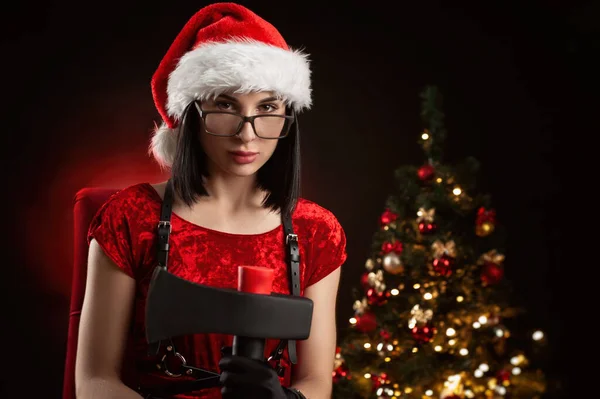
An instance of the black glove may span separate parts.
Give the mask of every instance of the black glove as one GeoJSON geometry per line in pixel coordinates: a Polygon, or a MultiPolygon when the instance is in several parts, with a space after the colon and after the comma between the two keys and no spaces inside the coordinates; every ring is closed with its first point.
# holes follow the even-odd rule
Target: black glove
{"type": "Polygon", "coordinates": [[[222,399],[298,399],[298,396],[292,391],[282,386],[276,373],[266,362],[262,362],[244,357],[226,354],[220,359],[219,366],[221,371],[220,382],[222,387],[221,391],[222,399]]]}

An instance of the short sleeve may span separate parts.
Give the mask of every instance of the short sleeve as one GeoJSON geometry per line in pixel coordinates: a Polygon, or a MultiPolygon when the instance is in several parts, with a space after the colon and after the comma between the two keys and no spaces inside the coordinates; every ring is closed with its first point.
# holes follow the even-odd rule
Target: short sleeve
{"type": "Polygon", "coordinates": [[[134,279],[132,242],[129,222],[125,212],[123,212],[122,200],[120,200],[117,193],[102,205],[91,221],[87,237],[88,245],[94,238],[108,257],[122,270],[134,279]]]}
{"type": "Polygon", "coordinates": [[[347,257],[346,248],[346,236],[344,230],[335,216],[328,212],[322,222],[322,226],[318,231],[313,242],[313,247],[312,258],[308,260],[305,287],[310,286],[318,282],[342,265],[345,261],[347,257]]]}

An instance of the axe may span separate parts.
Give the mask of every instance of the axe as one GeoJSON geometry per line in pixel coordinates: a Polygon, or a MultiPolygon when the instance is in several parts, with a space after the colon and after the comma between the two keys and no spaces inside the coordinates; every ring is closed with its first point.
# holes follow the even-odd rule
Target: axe
{"type": "Polygon", "coordinates": [[[146,337],[149,343],[153,343],[182,335],[204,333],[218,333],[244,337],[266,339],[303,340],[309,338],[313,307],[313,301],[307,298],[273,293],[269,294],[260,294],[224,288],[217,288],[190,282],[177,276],[160,267],[156,267],[153,273],[148,295],[146,309],[146,337]]]}

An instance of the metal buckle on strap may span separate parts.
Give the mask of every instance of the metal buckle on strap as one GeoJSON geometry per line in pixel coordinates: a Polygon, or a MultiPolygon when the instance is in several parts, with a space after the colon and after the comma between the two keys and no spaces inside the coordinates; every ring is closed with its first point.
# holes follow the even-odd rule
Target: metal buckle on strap
{"type": "Polygon", "coordinates": [[[269,357],[268,356],[267,362],[271,368],[275,371],[278,376],[279,377],[283,377],[285,373],[285,370],[287,366],[287,362],[283,359],[282,355],[283,353],[283,349],[280,349],[276,354],[269,357]]]}
{"type": "Polygon", "coordinates": [[[295,234],[291,233],[287,235],[286,240],[286,244],[287,244],[291,241],[293,241],[298,242],[298,238],[297,234],[295,234]]]}
{"type": "Polygon", "coordinates": [[[159,221],[158,225],[158,229],[160,229],[162,227],[168,227],[169,229],[169,233],[173,232],[172,231],[172,226],[170,221],[159,221]]]}
{"type": "Polygon", "coordinates": [[[167,357],[171,354],[179,359],[181,363],[182,368],[187,365],[186,359],[178,352],[173,350],[173,348],[170,344],[167,348],[168,353],[166,353],[162,356],[161,361],[158,367],[161,370],[166,374],[171,377],[179,377],[183,374],[171,372],[168,368],[167,361],[167,357]]]}

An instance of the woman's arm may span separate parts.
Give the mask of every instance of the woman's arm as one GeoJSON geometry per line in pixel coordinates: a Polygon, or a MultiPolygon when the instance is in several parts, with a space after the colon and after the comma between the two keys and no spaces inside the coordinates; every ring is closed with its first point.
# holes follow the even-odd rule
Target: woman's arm
{"type": "Polygon", "coordinates": [[[302,341],[298,341],[298,363],[294,370],[292,386],[298,389],[309,399],[330,399],[332,394],[332,374],[335,356],[336,340],[336,302],[341,270],[341,266],[315,284],[305,289],[305,296],[313,301],[313,315],[309,339],[302,341]]]}
{"type": "Polygon", "coordinates": [[[80,399],[123,398],[139,399],[141,396],[123,384],[120,378],[120,368],[126,340],[126,336],[130,320],[135,289],[135,281],[116,266],[104,253],[96,240],[91,240],[89,252],[86,287],[81,316],[75,370],[76,397],[80,399]]]}

